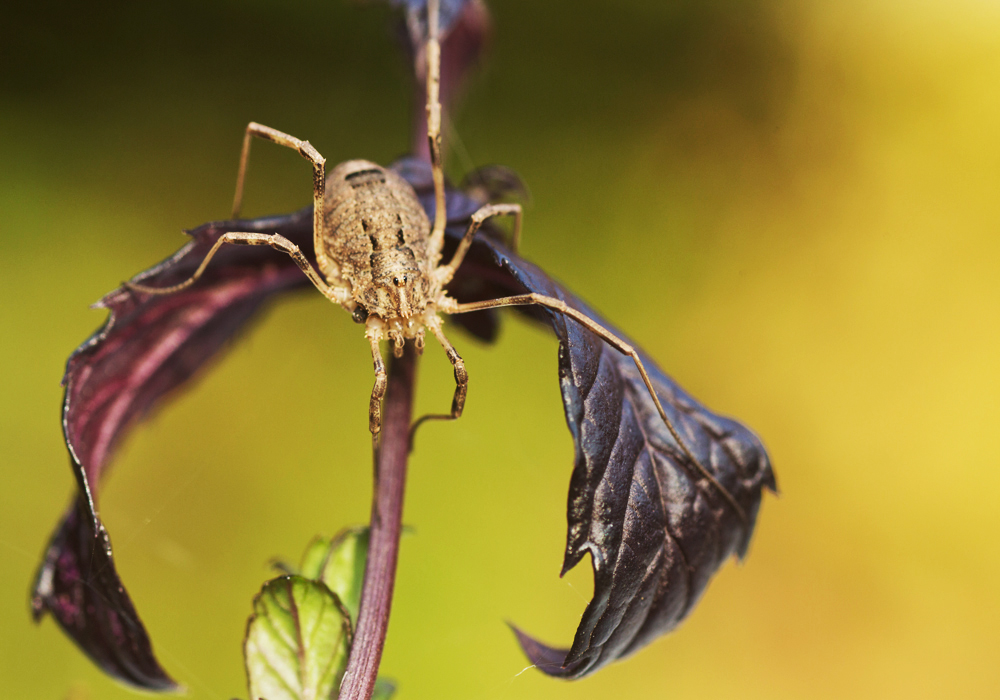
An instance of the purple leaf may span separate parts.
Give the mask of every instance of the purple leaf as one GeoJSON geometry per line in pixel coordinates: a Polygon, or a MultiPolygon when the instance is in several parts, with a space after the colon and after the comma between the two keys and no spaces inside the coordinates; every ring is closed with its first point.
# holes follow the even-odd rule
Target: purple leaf
{"type": "MultiPolygon", "coordinates": [[[[521,312],[550,325],[559,340],[559,376],[568,426],[574,439],[576,455],[568,499],[568,533],[562,573],[572,569],[589,551],[595,576],[594,595],[583,616],[570,649],[551,648],[514,629],[525,653],[545,674],[577,679],[633,652],[679,624],[690,613],[714,573],[732,554],[742,558],[747,551],[764,489],[777,489],[770,462],[761,442],[748,428],[733,420],[714,414],[684,391],[644,353],[639,351],[665,411],[695,457],[738,502],[746,520],[688,459],[663,422],[631,358],[621,354],[578,323],[556,312],[537,307],[517,307],[521,312]]],[[[532,292],[560,299],[628,341],[588,306],[536,266],[509,252],[498,235],[478,235],[450,290],[461,302],[532,292]],[[466,290],[475,281],[474,294],[466,290]]],[[[460,215],[468,215],[480,203],[454,191],[448,201],[451,238],[461,235],[460,215]]],[[[404,170],[427,206],[430,197],[426,179],[414,163],[404,170]]]]}
{"type": "MultiPolygon", "coordinates": [[[[80,492],[52,538],[36,579],[31,603],[36,621],[49,611],[60,625],[103,670],[127,684],[155,691],[177,687],[155,660],[147,634],[115,570],[108,536],[96,512],[98,486],[114,451],[132,427],[160,403],[165,395],[184,384],[209,360],[277,293],[310,284],[289,257],[266,247],[224,246],[196,285],[165,297],[141,294],[122,286],[95,304],[110,311],[107,322],[69,357],[64,380],[63,429],[80,492]]],[[[194,239],[167,260],[133,278],[147,286],[160,287],[179,283],[190,276],[215,241],[227,231],[278,232],[311,251],[311,208],[288,216],[204,225],[189,233],[194,239]]]]}
{"type": "MultiPolygon", "coordinates": [[[[640,351],[664,409],[695,456],[740,504],[748,520],[744,521],[712,483],[704,478],[669,434],[633,362],[575,322],[553,312],[546,312],[559,341],[559,373],[567,420],[576,446],[576,460],[569,491],[567,548],[564,554],[563,574],[590,552],[595,576],[594,595],[560,668],[542,668],[550,675],[577,679],[633,652],[679,624],[690,613],[714,573],[733,553],[742,558],[747,551],[764,489],[776,487],[768,456],[758,438],[739,422],[716,415],[692,398],[640,351]]],[[[486,241],[497,261],[527,291],[557,297],[601,324],[608,325],[581,301],[533,265],[507,253],[496,242],[486,241]]],[[[547,662],[557,650],[525,647],[532,661],[547,662]]]]}
{"type": "Polygon", "coordinates": [[[160,666],[153,655],[149,639],[127,593],[120,583],[111,558],[110,542],[106,531],[94,514],[93,504],[86,492],[81,491],[53,537],[37,577],[32,601],[33,613],[36,621],[47,611],[52,614],[70,637],[108,674],[131,685],[151,690],[175,690],[180,689],[160,666]]]}

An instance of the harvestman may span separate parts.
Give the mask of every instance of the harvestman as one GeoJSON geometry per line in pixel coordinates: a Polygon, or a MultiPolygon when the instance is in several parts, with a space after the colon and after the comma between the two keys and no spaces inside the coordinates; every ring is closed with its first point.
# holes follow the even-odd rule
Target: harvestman
{"type": "Polygon", "coordinates": [[[370,400],[369,425],[375,447],[381,427],[381,403],[387,387],[387,374],[379,343],[384,340],[392,341],[394,354],[401,357],[405,341],[412,339],[418,354],[423,351],[426,328],[442,346],[454,368],[456,386],[450,414],[431,415],[420,418],[452,420],[462,416],[469,378],[462,359],[443,333],[440,313],[459,314],[497,307],[534,304],[550,308],[573,319],[633,359],[662,420],[687,458],[730,504],[745,523],[747,519],[742,507],[692,453],[666,414],[637,352],[615,334],[557,298],[531,293],[471,303],[459,303],[444,291],[462,262],[478,229],[487,218],[503,214],[515,217],[511,249],[516,252],[519,243],[522,212],[519,204],[487,204],[476,211],[450,262],[440,265],[446,222],[445,190],[442,157],[440,86],[439,0],[428,0],[427,79],[428,128],[436,209],[432,227],[411,185],[393,171],[366,160],[343,161],[326,177],[325,160],[310,143],[251,121],[244,136],[231,218],[239,218],[250,147],[254,136],[294,149],[313,164],[314,247],[321,278],[295,243],[280,235],[229,231],[218,240],[189,279],[172,287],[154,288],[128,282],[130,288],[146,294],[170,294],[196,282],[222,244],[267,245],[289,255],[324,296],[351,312],[354,320],[365,325],[373,357],[376,378],[370,400]]]}

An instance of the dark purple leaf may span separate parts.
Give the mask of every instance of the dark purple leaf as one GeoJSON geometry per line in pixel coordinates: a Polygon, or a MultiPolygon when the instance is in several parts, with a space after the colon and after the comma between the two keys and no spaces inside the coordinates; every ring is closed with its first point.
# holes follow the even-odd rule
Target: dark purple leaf
{"type": "MultiPolygon", "coordinates": [[[[678,625],[690,613],[714,573],[733,554],[743,558],[748,548],[764,488],[775,489],[775,481],[768,458],[758,438],[739,422],[716,415],[695,400],[640,352],[665,411],[695,456],[739,503],[747,517],[746,523],[713,484],[700,473],[669,434],[633,362],[575,322],[553,312],[546,312],[559,340],[559,373],[568,424],[576,446],[576,460],[569,491],[567,544],[563,563],[563,574],[590,552],[595,576],[594,593],[560,668],[542,668],[548,674],[577,679],[629,654],[678,625]]],[[[557,297],[601,324],[608,325],[591,309],[533,265],[507,253],[496,241],[486,241],[497,261],[527,291],[557,297]]],[[[532,661],[547,662],[557,650],[535,650],[525,647],[532,661]]]]}
{"type": "MultiPolygon", "coordinates": [[[[77,497],[52,538],[36,580],[31,604],[37,621],[47,611],[101,668],[120,680],[141,688],[160,690],[176,687],[154,658],[148,636],[116,572],[109,539],[96,511],[96,494],[113,452],[131,428],[159,404],[165,395],[184,384],[234,336],[274,294],[310,284],[288,256],[264,247],[224,246],[196,285],[165,297],[140,294],[122,286],[95,304],[110,311],[106,324],[69,357],[64,380],[63,429],[79,490],[77,497]]],[[[189,277],[215,241],[227,231],[278,232],[311,251],[312,222],[310,208],[288,216],[204,225],[189,233],[194,239],[167,260],[132,279],[154,287],[171,286],[189,277]]]]}
{"type": "MultiPolygon", "coordinates": [[[[685,455],[662,421],[633,361],[569,318],[541,307],[518,307],[522,312],[547,323],[559,339],[559,374],[568,425],[575,443],[576,457],[568,498],[568,529],[563,574],[590,552],[595,578],[594,595],[584,614],[570,649],[550,648],[515,629],[525,653],[545,674],[578,679],[636,650],[678,625],[691,611],[713,575],[732,554],[742,558],[747,552],[764,488],[775,490],[775,480],[764,446],[748,428],[733,420],[714,414],[690,396],[640,351],[664,409],[695,457],[742,507],[746,521],[685,455]]],[[[509,252],[499,236],[478,235],[450,290],[461,301],[535,292],[560,299],[627,340],[578,298],[536,266],[509,252]],[[466,285],[479,285],[468,295],[466,285]]],[[[462,235],[459,215],[471,212],[480,203],[454,191],[448,200],[450,236],[462,235]]],[[[418,174],[416,163],[404,170],[428,206],[427,174],[418,174]]]]}
{"type": "Polygon", "coordinates": [[[52,539],[37,577],[32,604],[36,622],[46,611],[50,611],[69,636],[109,675],[132,685],[151,690],[178,690],[177,686],[156,661],[147,635],[128,595],[118,579],[111,557],[110,541],[106,531],[94,514],[93,504],[86,492],[80,492],[52,539]]]}

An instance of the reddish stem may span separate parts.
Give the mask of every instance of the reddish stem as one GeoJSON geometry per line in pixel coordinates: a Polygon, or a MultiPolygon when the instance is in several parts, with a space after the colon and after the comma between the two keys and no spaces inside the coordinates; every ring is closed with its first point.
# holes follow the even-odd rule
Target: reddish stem
{"type": "Polygon", "coordinates": [[[416,372],[416,358],[412,346],[408,344],[402,357],[390,362],[387,391],[384,402],[381,444],[378,452],[370,527],[369,548],[357,626],[349,659],[339,694],[339,700],[369,700],[373,691],[382,654],[390,613],[396,570],[401,529],[408,450],[408,435],[411,422],[413,391],[416,372]]]}

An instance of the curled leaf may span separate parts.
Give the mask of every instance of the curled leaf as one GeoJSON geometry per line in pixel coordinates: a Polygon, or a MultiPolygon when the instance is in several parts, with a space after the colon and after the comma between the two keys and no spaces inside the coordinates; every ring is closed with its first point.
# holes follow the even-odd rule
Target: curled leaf
{"type": "MultiPolygon", "coordinates": [[[[96,510],[97,492],[115,449],[137,423],[159,405],[166,395],[184,385],[236,335],[277,293],[310,285],[289,257],[267,248],[227,246],[220,251],[198,284],[176,294],[157,296],[142,295],[122,286],[95,304],[110,311],[106,323],[75,351],[67,361],[62,422],[68,452],[79,490],[48,546],[31,596],[36,621],[48,612],[98,666],[117,679],[140,688],[162,690],[177,687],[155,659],[149,638],[115,569],[110,541],[96,510]]],[[[235,230],[278,232],[309,249],[312,232],[311,209],[291,215],[244,221],[207,224],[189,232],[193,240],[168,259],[133,279],[153,287],[168,286],[188,278],[214,243],[224,233],[235,230]]]]}
{"type": "MultiPolygon", "coordinates": [[[[655,365],[648,355],[638,350],[664,409],[689,450],[742,509],[741,514],[688,457],[664,424],[633,362],[578,323],[544,307],[523,306],[517,310],[551,327],[559,341],[558,368],[567,422],[575,444],[575,464],[570,484],[567,514],[568,527],[563,574],[590,552],[595,579],[594,592],[569,649],[552,648],[515,629],[526,655],[546,674],[577,679],[633,652],[679,624],[689,614],[716,571],[732,554],[742,558],[747,552],[764,489],[776,490],[771,464],[760,440],[742,424],[709,411],[655,365]]],[[[583,302],[535,265],[511,253],[496,234],[478,235],[449,290],[461,302],[534,292],[559,299],[628,341],[583,302]]],[[[451,192],[448,204],[451,243],[462,230],[457,214],[474,210],[480,203],[459,192],[451,192]]],[[[427,177],[411,162],[404,170],[427,206],[427,177]]]]}
{"type": "Polygon", "coordinates": [[[326,700],[338,688],[350,647],[350,622],[337,597],[324,583],[297,576],[284,576],[268,582],[254,600],[254,612],[248,622],[244,649],[250,699],[265,698],[269,700],[326,700]]]}
{"type": "MultiPolygon", "coordinates": [[[[716,486],[703,476],[665,426],[631,358],[622,355],[580,325],[557,313],[546,312],[559,341],[559,374],[567,421],[576,446],[576,462],[570,485],[564,574],[590,552],[595,576],[594,597],[585,612],[572,644],[559,668],[543,667],[548,674],[577,679],[629,654],[678,625],[689,614],[719,567],[733,554],[742,558],[747,551],[764,489],[777,488],[769,460],[760,440],[742,424],[711,412],[685,392],[644,353],[639,352],[666,413],[691,452],[743,509],[745,522],[716,486]]],[[[489,242],[497,261],[526,291],[557,297],[599,323],[608,325],[591,309],[533,265],[506,253],[496,242],[489,242]]],[[[547,661],[556,650],[538,651],[532,660],[547,661]]]]}

